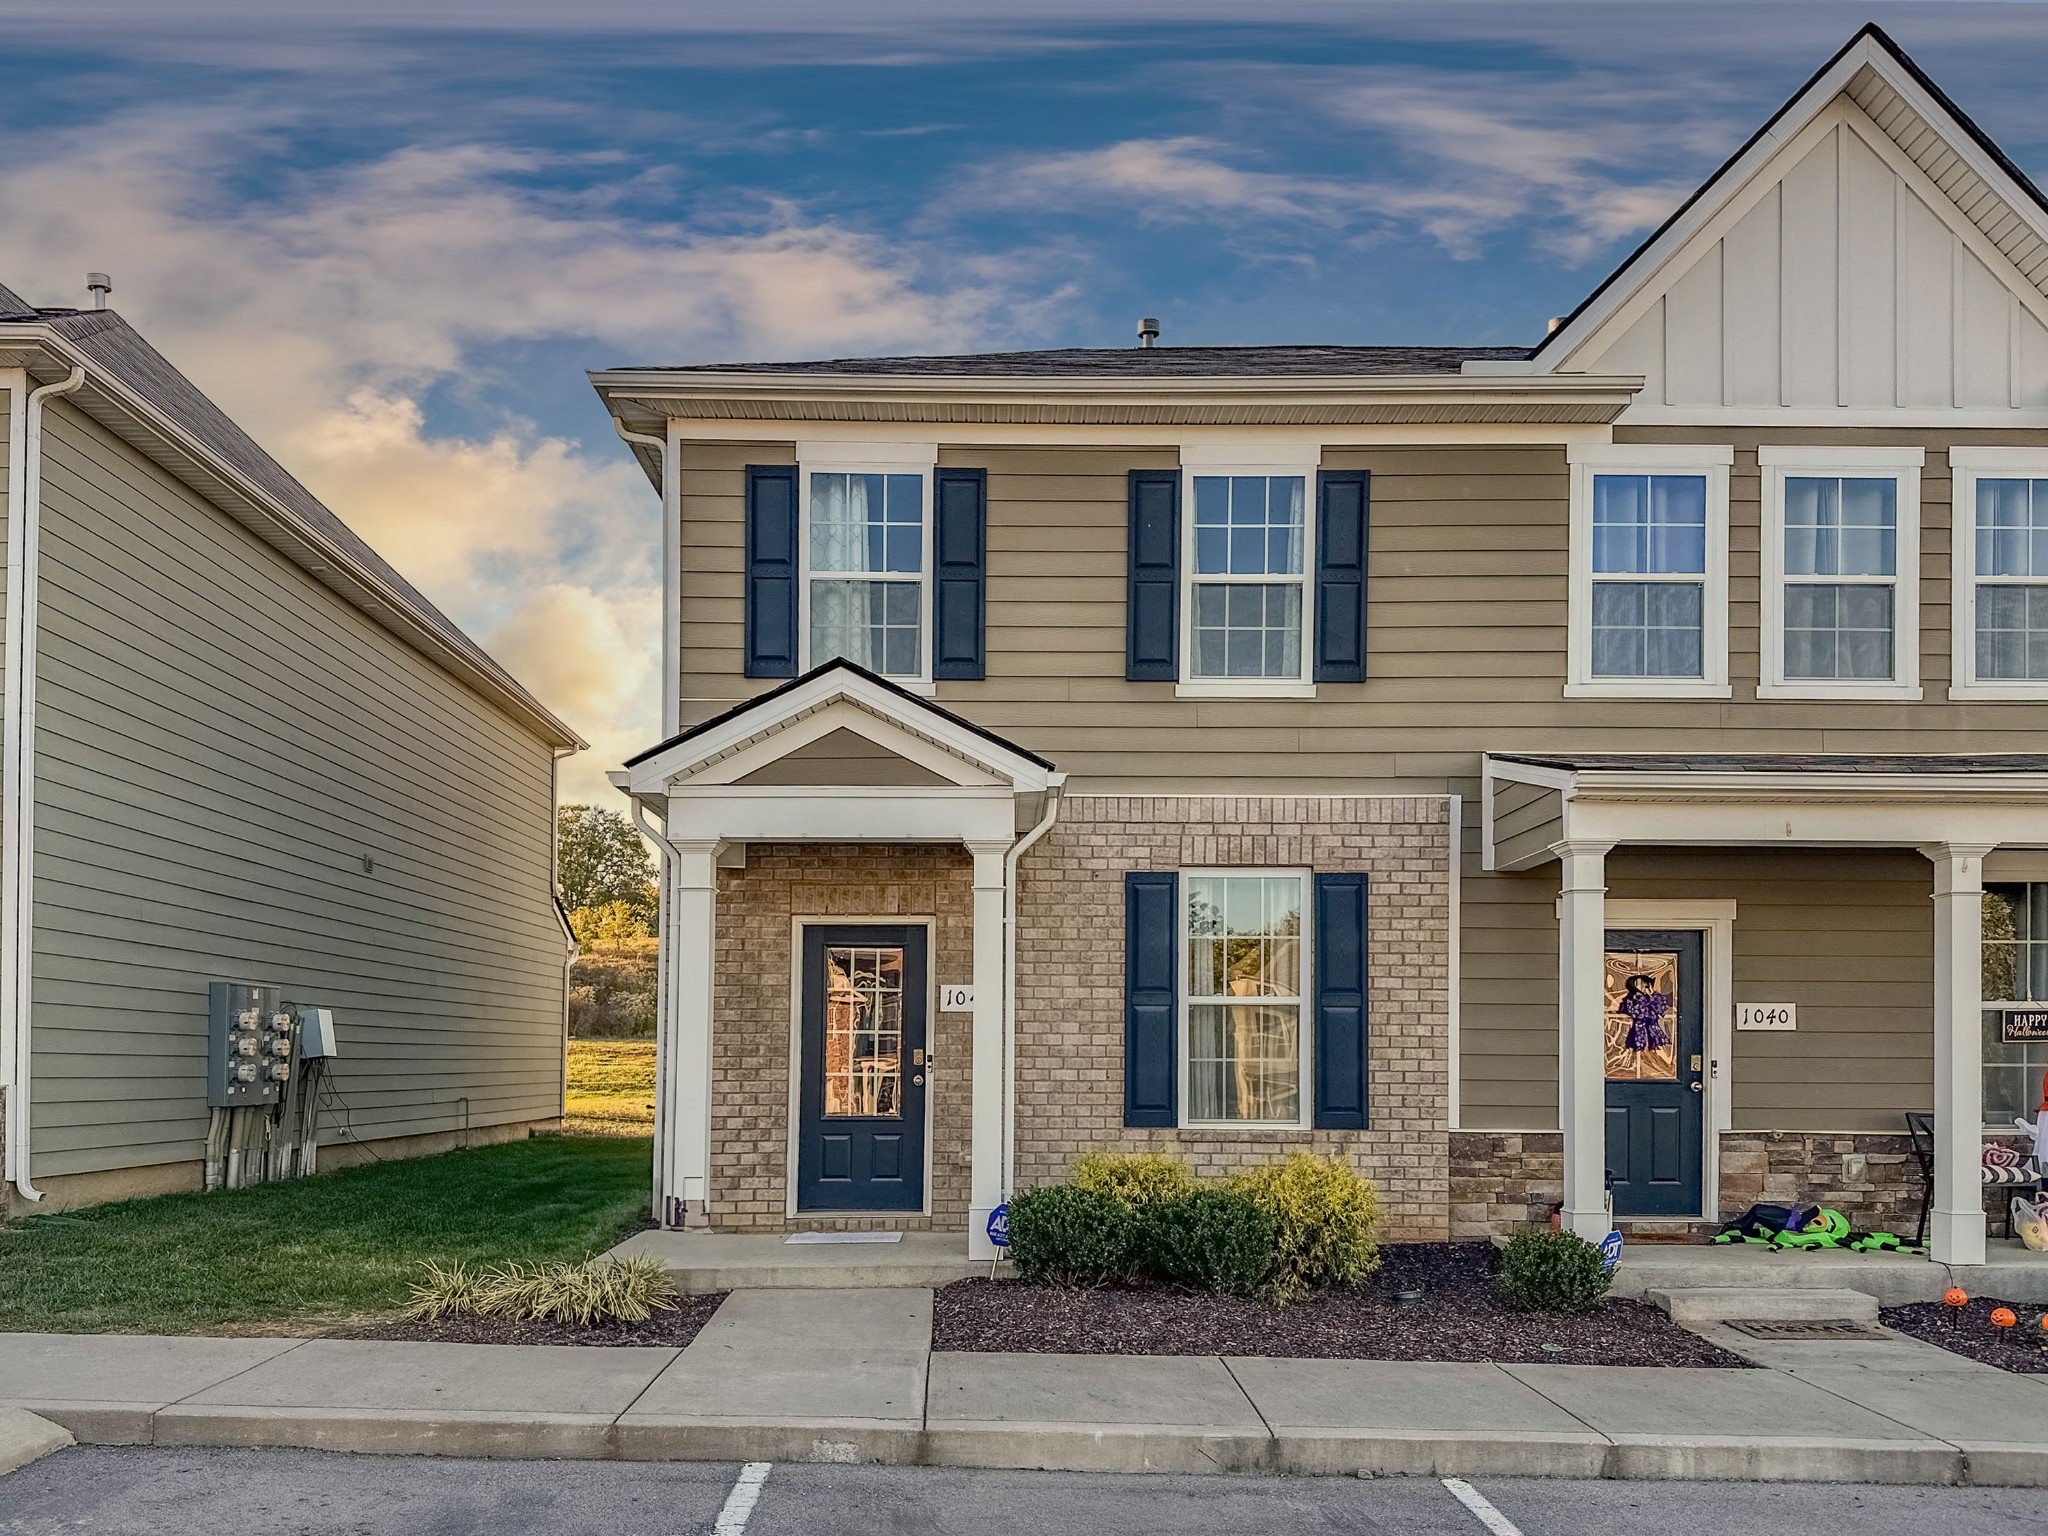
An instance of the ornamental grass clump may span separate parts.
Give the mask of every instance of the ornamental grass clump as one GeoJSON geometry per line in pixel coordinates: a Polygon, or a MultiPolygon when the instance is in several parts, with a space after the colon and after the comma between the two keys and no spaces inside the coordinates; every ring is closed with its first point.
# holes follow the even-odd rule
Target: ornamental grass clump
{"type": "Polygon", "coordinates": [[[1097,1286],[1122,1282],[1132,1275],[1138,1260],[1138,1216],[1131,1206],[1103,1191],[1069,1184],[1018,1193],[1009,1202],[1008,1253],[1020,1278],[1034,1282],[1075,1286],[1097,1286]]]}
{"type": "Polygon", "coordinates": [[[1379,1268],[1377,1199],[1374,1186],[1343,1160],[1298,1151],[1286,1160],[1235,1177],[1229,1184],[1263,1210],[1275,1224],[1275,1263],[1265,1289],[1275,1304],[1287,1304],[1314,1290],[1358,1285],[1379,1268]]]}
{"type": "Polygon", "coordinates": [[[1150,1202],[1139,1214],[1141,1263],[1149,1274],[1168,1283],[1222,1295],[1253,1296],[1264,1290],[1275,1266],[1277,1229],[1273,1218],[1247,1195],[1229,1188],[1205,1187],[1150,1202]]]}
{"type": "Polygon", "coordinates": [[[414,1284],[405,1316],[426,1321],[464,1314],[515,1321],[545,1321],[587,1326],[600,1323],[645,1322],[657,1311],[675,1309],[679,1292],[665,1268],[653,1258],[641,1257],[621,1261],[602,1258],[576,1263],[511,1263],[473,1271],[460,1264],[445,1268],[428,1260],[425,1279],[414,1284]]]}
{"type": "Polygon", "coordinates": [[[1571,1314],[1589,1312],[1603,1304],[1613,1278],[1599,1247],[1569,1232],[1529,1226],[1515,1233],[1502,1251],[1494,1281],[1505,1305],[1520,1310],[1571,1314]]]}
{"type": "Polygon", "coordinates": [[[1133,1209],[1186,1195],[1198,1186],[1194,1175],[1186,1165],[1165,1154],[1098,1151],[1085,1154],[1075,1160],[1069,1182],[1075,1187],[1097,1191],[1112,1196],[1133,1209]]]}

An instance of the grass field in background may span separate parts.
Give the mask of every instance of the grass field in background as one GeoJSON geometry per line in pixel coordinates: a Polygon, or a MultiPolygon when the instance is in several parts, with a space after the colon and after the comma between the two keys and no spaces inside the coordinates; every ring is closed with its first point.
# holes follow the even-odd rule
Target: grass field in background
{"type": "Polygon", "coordinates": [[[0,1330],[99,1332],[286,1331],[396,1309],[423,1261],[581,1260],[610,1247],[647,1215],[651,1140],[615,1132],[604,1136],[546,1136],[428,1157],[366,1164],[337,1172],[230,1192],[178,1194],[33,1217],[0,1228],[0,1330]]]}
{"type": "Polygon", "coordinates": [[[653,1041],[573,1040],[568,1041],[567,1087],[565,1129],[575,1135],[648,1136],[652,1134],[655,1052],[653,1041]]]}

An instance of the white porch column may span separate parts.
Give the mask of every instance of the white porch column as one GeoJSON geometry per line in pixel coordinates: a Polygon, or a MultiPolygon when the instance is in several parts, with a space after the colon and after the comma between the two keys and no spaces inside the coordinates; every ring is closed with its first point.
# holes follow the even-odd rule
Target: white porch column
{"type": "Polygon", "coordinates": [[[968,1253],[976,1259],[992,1258],[998,1252],[987,1236],[987,1220],[1004,1198],[1003,1135],[1005,1064],[1003,1060],[1003,982],[1006,855],[1011,841],[966,841],[973,858],[972,938],[973,963],[971,1157],[968,1253]]]}
{"type": "Polygon", "coordinates": [[[1563,1133],[1563,1228],[1589,1241],[1601,1242],[1611,1228],[1606,1206],[1604,1016],[1605,893],[1604,862],[1611,843],[1570,839],[1553,847],[1562,867],[1559,909],[1559,1066],[1560,1122],[1563,1133]]]}
{"type": "Polygon", "coordinates": [[[669,899],[670,926],[666,955],[673,1003],[670,1019],[668,1098],[657,1109],[662,1118],[668,1166],[663,1184],[668,1197],[659,1218],[664,1226],[704,1224],[711,1146],[712,1033],[716,954],[715,934],[716,840],[674,841],[674,880],[669,899]]]}
{"type": "Polygon", "coordinates": [[[1925,846],[1921,851],[1934,863],[1934,1167],[1929,1254],[1936,1263],[1982,1265],[1986,1255],[1986,1225],[1981,1178],[1983,1115],[1982,1092],[1982,859],[1996,845],[1950,843],[1925,846]]]}

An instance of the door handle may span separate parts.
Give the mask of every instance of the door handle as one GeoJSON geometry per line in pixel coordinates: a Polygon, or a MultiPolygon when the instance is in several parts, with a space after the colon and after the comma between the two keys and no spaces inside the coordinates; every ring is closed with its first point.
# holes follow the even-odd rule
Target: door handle
{"type": "Polygon", "coordinates": [[[1703,1093],[1703,1084],[1698,1081],[1694,1081],[1689,1084],[1691,1091],[1698,1093],[1703,1093]]]}
{"type": "Polygon", "coordinates": [[[923,1073],[918,1073],[913,1075],[911,1080],[913,1085],[921,1087],[924,1083],[925,1079],[923,1073]]]}

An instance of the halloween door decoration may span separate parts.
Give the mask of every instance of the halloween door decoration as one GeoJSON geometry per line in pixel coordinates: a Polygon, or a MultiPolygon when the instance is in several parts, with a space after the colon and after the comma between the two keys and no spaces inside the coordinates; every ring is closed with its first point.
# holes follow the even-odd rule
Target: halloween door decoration
{"type": "Polygon", "coordinates": [[[1605,1075],[1609,1081],[1672,1081],[1677,1078],[1676,1009],[1679,957],[1674,951],[1608,951],[1605,956],[1605,1075]]]}

